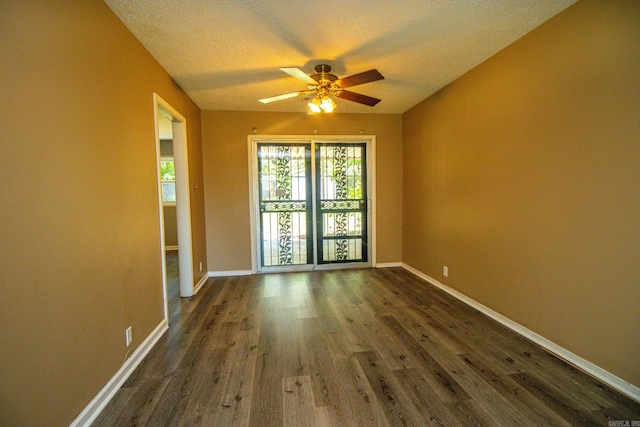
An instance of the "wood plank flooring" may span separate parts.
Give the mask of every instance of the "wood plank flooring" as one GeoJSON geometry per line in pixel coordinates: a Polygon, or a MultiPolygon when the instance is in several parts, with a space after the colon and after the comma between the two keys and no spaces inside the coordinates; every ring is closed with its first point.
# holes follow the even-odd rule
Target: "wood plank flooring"
{"type": "Polygon", "coordinates": [[[401,268],[385,268],[277,274],[210,279],[193,299],[180,299],[171,310],[171,327],[92,425],[97,426],[399,426],[455,425],[474,426],[552,426],[585,425],[608,426],[610,421],[640,420],[640,405],[558,359],[527,340],[401,268]]]}
{"type": "Polygon", "coordinates": [[[166,251],[167,287],[167,294],[169,314],[170,324],[172,324],[181,311],[180,296],[178,251],[176,250],[166,251]]]}

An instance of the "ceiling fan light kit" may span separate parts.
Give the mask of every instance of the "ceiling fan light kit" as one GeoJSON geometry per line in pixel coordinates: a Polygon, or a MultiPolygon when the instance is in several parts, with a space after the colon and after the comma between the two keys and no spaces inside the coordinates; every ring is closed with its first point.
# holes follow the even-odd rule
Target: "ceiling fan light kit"
{"type": "Polygon", "coordinates": [[[329,113],[333,112],[337,105],[331,98],[327,90],[321,89],[323,90],[318,91],[311,101],[307,104],[311,113],[321,113],[319,112],[329,113]]]}
{"type": "Polygon", "coordinates": [[[326,64],[320,64],[315,67],[316,73],[310,76],[298,68],[281,68],[282,71],[308,84],[307,89],[296,92],[280,95],[268,98],[260,99],[260,102],[267,103],[278,101],[295,97],[313,95],[313,99],[307,104],[311,113],[320,113],[318,112],[330,113],[334,111],[337,106],[331,96],[373,107],[381,100],[379,99],[345,90],[345,88],[384,79],[384,77],[375,69],[340,79],[335,74],[331,74],[331,67],[326,64]]]}

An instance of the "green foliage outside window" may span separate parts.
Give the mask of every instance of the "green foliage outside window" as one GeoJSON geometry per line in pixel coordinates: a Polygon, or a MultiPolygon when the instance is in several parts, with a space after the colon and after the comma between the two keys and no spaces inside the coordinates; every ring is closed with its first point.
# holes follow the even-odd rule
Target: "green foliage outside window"
{"type": "Polygon", "coordinates": [[[164,181],[175,181],[175,168],[174,161],[172,160],[169,160],[165,161],[161,161],[161,180],[164,181]]]}
{"type": "Polygon", "coordinates": [[[162,198],[164,203],[176,203],[175,172],[175,165],[173,160],[161,160],[160,164],[161,168],[160,175],[162,183],[162,198]]]}

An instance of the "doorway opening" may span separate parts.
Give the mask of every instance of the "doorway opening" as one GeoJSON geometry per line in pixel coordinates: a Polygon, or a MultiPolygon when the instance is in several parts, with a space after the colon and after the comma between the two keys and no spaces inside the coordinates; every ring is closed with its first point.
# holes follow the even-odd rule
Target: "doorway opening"
{"type": "Polygon", "coordinates": [[[172,306],[178,305],[177,296],[184,297],[193,296],[194,290],[191,224],[186,125],[186,119],[158,95],[154,93],[155,126],[156,130],[156,148],[160,227],[163,287],[165,318],[170,320],[170,297],[173,297],[172,306]],[[170,283],[178,283],[178,289],[169,289],[170,283]],[[175,229],[171,228],[175,223],[175,229]]]}
{"type": "Polygon", "coordinates": [[[251,158],[250,179],[251,183],[252,267],[254,272],[264,272],[354,267],[368,267],[375,264],[375,137],[341,137],[337,139],[298,139],[259,137],[249,137],[251,158]]]}

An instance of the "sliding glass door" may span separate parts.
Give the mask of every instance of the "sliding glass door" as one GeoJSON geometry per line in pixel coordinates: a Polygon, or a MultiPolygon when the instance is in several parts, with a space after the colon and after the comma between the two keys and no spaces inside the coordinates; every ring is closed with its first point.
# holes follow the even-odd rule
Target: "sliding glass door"
{"type": "Polygon", "coordinates": [[[293,143],[269,141],[256,143],[257,161],[257,188],[259,244],[259,270],[263,271],[302,268],[314,268],[320,265],[354,263],[366,263],[368,259],[368,221],[366,144],[342,142],[297,142],[293,143]]]}
{"type": "Polygon", "coordinates": [[[316,145],[317,237],[317,264],[355,262],[367,262],[367,213],[365,144],[341,144],[332,143],[316,145]]]}
{"type": "Polygon", "coordinates": [[[258,144],[259,195],[261,244],[261,267],[301,265],[313,263],[313,240],[306,237],[312,227],[311,178],[311,155],[309,146],[298,144],[258,144]]]}

